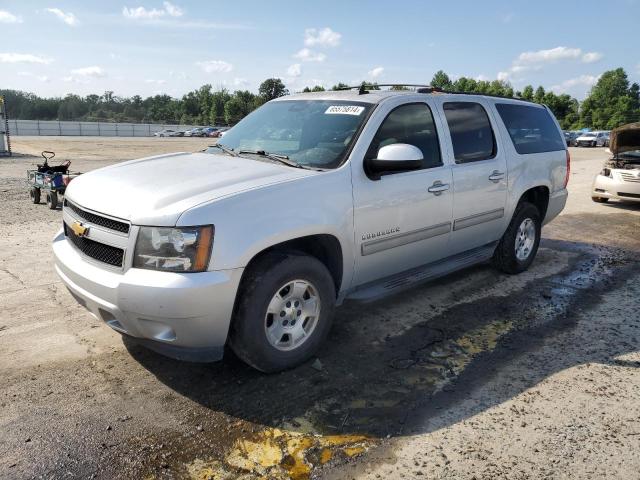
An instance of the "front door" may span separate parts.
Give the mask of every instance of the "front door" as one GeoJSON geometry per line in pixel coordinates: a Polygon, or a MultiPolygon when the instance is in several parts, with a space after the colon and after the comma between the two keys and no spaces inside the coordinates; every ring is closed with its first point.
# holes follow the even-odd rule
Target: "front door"
{"type": "Polygon", "coordinates": [[[356,287],[445,257],[448,252],[448,243],[452,222],[452,178],[451,167],[442,162],[442,149],[438,132],[439,119],[425,100],[407,104],[405,99],[386,106],[370,120],[369,125],[379,125],[364,155],[374,158],[381,147],[396,143],[412,144],[423,152],[423,168],[417,170],[387,174],[377,180],[367,177],[361,162],[352,162],[354,206],[355,252],[355,272],[352,286],[356,287]]]}

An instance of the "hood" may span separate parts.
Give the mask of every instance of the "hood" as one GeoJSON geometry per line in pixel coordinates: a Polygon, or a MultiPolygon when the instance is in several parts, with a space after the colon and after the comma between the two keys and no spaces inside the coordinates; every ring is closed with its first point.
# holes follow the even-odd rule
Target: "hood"
{"type": "Polygon", "coordinates": [[[251,189],[313,175],[319,172],[294,168],[282,165],[221,154],[199,153],[178,153],[140,159],[121,163],[89,172],[74,179],[67,188],[67,198],[86,208],[130,221],[139,225],[175,225],[180,215],[187,210],[203,203],[251,189]]]}
{"type": "Polygon", "coordinates": [[[611,131],[610,136],[610,150],[615,155],[629,151],[640,150],[640,122],[636,122],[619,127],[611,131]]]}

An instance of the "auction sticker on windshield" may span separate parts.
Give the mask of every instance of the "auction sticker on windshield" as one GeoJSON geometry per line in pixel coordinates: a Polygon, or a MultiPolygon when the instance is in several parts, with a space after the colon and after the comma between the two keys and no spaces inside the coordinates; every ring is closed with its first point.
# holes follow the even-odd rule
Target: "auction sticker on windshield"
{"type": "Polygon", "coordinates": [[[329,106],[325,112],[325,114],[337,114],[356,115],[360,115],[364,110],[364,106],[342,105],[338,105],[334,106],[329,106]]]}

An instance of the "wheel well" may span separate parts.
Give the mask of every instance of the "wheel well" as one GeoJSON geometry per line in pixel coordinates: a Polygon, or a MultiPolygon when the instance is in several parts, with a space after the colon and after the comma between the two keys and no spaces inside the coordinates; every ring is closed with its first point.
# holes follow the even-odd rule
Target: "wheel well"
{"type": "Polygon", "coordinates": [[[539,211],[541,216],[541,220],[544,220],[546,213],[549,201],[549,189],[544,186],[537,186],[539,187],[534,187],[524,192],[519,201],[519,202],[526,201],[533,204],[537,207],[539,211]]]}
{"type": "Polygon", "coordinates": [[[340,291],[343,273],[343,261],[342,250],[339,241],[335,236],[327,234],[318,234],[293,239],[271,246],[255,255],[246,267],[245,272],[249,270],[254,263],[265,254],[273,252],[300,252],[314,257],[325,265],[333,278],[336,289],[336,294],[340,291]]]}

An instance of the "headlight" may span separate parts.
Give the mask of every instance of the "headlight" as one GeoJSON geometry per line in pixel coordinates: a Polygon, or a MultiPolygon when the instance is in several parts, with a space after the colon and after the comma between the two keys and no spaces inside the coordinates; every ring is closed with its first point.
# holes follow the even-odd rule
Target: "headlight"
{"type": "Polygon", "coordinates": [[[137,238],[134,256],[133,267],[138,268],[179,272],[200,272],[206,270],[210,257],[214,231],[213,226],[201,226],[197,227],[141,227],[137,238]]]}

